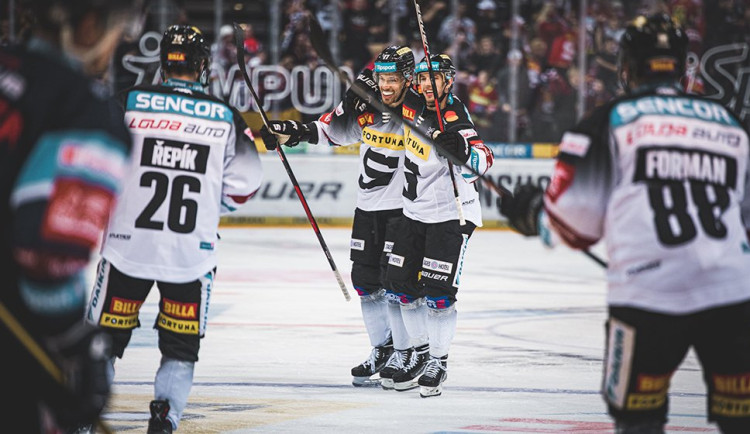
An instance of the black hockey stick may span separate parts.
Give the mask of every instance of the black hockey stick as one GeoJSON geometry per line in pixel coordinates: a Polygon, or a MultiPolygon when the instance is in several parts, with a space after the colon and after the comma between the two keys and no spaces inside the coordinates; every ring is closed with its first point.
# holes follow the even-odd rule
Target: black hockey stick
{"type": "MultiPolygon", "coordinates": [[[[309,15],[310,33],[310,42],[317,54],[326,65],[340,80],[357,94],[364,101],[382,113],[389,113],[392,120],[410,127],[421,139],[433,144],[437,148],[441,148],[424,131],[413,122],[403,118],[403,114],[386,105],[372,95],[358,83],[353,82],[347,75],[342,73],[333,59],[330,49],[327,44],[322,29],[314,16],[309,15]]],[[[501,197],[513,197],[512,193],[507,189],[497,184],[489,177],[479,173],[468,165],[464,165],[453,156],[448,153],[443,153],[455,164],[461,165],[463,169],[467,169],[475,176],[479,178],[497,194],[501,197]]],[[[607,263],[588,250],[581,250],[584,254],[606,269],[607,263]]]]}
{"type": "MultiPolygon", "coordinates": [[[[443,132],[445,128],[444,125],[440,105],[440,99],[438,96],[438,90],[436,84],[427,37],[418,0],[414,0],[414,4],[424,52],[428,71],[429,78],[432,88],[434,103],[440,131],[443,132]]],[[[448,159],[449,172],[452,184],[460,225],[466,224],[456,181],[453,170],[453,163],[448,159]]]]}
{"type": "MultiPolygon", "coordinates": [[[[315,219],[311,212],[303,193],[282,149],[282,145],[277,145],[276,150],[292,183],[298,197],[304,209],[308,219],[315,233],[346,300],[350,301],[351,297],[341,276],[315,219]]],[[[240,26],[236,22],[233,23],[236,49],[237,62],[244,80],[250,91],[255,102],[264,124],[270,131],[268,118],[256,93],[246,69],[247,68],[244,57],[244,46],[242,36],[243,32],[240,26]]]]}
{"type": "MultiPolygon", "coordinates": [[[[47,352],[23,326],[1,301],[0,304],[0,320],[11,333],[28,352],[53,381],[55,385],[61,387],[64,391],[69,392],[65,385],[65,379],[61,370],[47,352]]],[[[96,426],[105,434],[112,434],[114,433],[109,426],[104,423],[100,417],[96,417],[95,422],[96,426]]]]}

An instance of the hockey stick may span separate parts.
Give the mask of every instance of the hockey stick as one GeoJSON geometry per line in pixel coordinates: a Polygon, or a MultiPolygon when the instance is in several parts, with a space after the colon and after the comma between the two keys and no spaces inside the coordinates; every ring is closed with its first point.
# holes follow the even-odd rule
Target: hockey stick
{"type": "MultiPolygon", "coordinates": [[[[346,301],[350,301],[351,297],[334,261],[330,251],[325,242],[315,219],[311,212],[303,193],[282,149],[282,145],[278,145],[276,150],[291,181],[302,206],[323,250],[331,268],[334,273],[346,301]]],[[[244,44],[241,36],[243,32],[239,25],[233,22],[236,49],[237,62],[245,82],[250,90],[264,124],[270,131],[268,118],[256,93],[246,69],[247,68],[244,57],[244,44]]]]}
{"type": "MultiPolygon", "coordinates": [[[[33,357],[54,382],[58,386],[62,387],[65,392],[69,391],[65,386],[65,379],[60,369],[48,354],[28,332],[2,302],[0,302],[0,319],[5,326],[33,357]]],[[[100,417],[97,417],[95,421],[96,426],[105,434],[113,434],[113,431],[104,423],[100,417]]]]}
{"type": "MultiPolygon", "coordinates": [[[[333,59],[330,49],[327,44],[322,29],[312,14],[309,18],[310,32],[310,42],[320,58],[339,80],[355,92],[364,101],[382,113],[389,113],[394,121],[410,127],[415,134],[425,141],[440,149],[440,145],[436,143],[419,127],[413,122],[403,118],[403,114],[386,105],[373,96],[358,83],[354,83],[347,75],[343,74],[333,59]]],[[[462,165],[462,169],[467,169],[481,180],[501,197],[513,197],[512,193],[507,189],[497,184],[489,177],[479,173],[470,166],[464,165],[449,153],[445,153],[454,164],[462,165]]],[[[581,250],[584,254],[603,267],[608,267],[606,262],[587,250],[581,250]]]]}
{"type": "MultiPolygon", "coordinates": [[[[418,0],[414,0],[414,4],[424,52],[427,65],[428,73],[433,93],[434,103],[440,131],[443,132],[445,128],[444,125],[440,105],[440,100],[438,96],[438,90],[436,84],[427,37],[418,0]]],[[[460,223],[462,226],[466,224],[456,181],[453,170],[453,163],[448,159],[448,166],[460,223]]]]}

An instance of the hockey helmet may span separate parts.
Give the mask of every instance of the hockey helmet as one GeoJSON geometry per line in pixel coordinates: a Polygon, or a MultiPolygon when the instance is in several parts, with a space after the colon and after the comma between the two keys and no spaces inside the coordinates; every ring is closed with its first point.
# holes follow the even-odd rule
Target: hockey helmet
{"type": "MultiPolygon", "coordinates": [[[[454,78],[456,74],[456,70],[451,58],[446,54],[436,54],[431,56],[431,65],[433,72],[445,74],[444,75],[446,82],[454,78]]],[[[425,57],[416,65],[415,72],[417,74],[429,71],[425,57]]]]}
{"type": "Polygon", "coordinates": [[[401,73],[406,81],[412,80],[415,63],[414,56],[410,48],[406,46],[400,46],[394,45],[386,48],[378,55],[374,63],[374,74],[377,81],[377,73],[401,73]]]}
{"type": "Polygon", "coordinates": [[[637,80],[645,82],[662,81],[671,79],[678,80],[685,74],[688,38],[685,32],[666,14],[656,14],[649,16],[639,16],[628,25],[620,41],[620,49],[618,59],[618,77],[623,88],[627,91],[634,76],[637,80]]]}
{"type": "Polygon", "coordinates": [[[210,67],[210,49],[204,37],[198,28],[186,25],[173,25],[165,31],[160,46],[160,59],[162,71],[162,79],[165,79],[166,72],[187,73],[199,73],[199,83],[204,86],[208,86],[210,67]]]}

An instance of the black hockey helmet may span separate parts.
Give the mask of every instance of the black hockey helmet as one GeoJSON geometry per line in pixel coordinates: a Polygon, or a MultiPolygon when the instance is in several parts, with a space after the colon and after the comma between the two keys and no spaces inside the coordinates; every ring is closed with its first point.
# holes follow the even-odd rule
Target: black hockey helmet
{"type": "Polygon", "coordinates": [[[415,64],[414,56],[410,48],[406,46],[401,46],[393,45],[384,49],[376,58],[374,64],[374,70],[376,81],[378,73],[401,73],[406,81],[412,81],[415,64]]]}
{"type": "Polygon", "coordinates": [[[210,63],[210,48],[200,30],[196,27],[185,25],[173,25],[165,31],[160,46],[160,58],[163,80],[167,72],[182,73],[198,73],[200,85],[207,86],[209,81],[210,63]]]}
{"type": "MultiPolygon", "coordinates": [[[[456,70],[451,58],[446,54],[436,54],[431,56],[431,65],[433,72],[444,74],[445,80],[446,82],[451,79],[455,78],[456,70]]],[[[428,66],[426,61],[426,57],[423,57],[421,61],[416,65],[415,72],[417,74],[424,72],[428,72],[428,66]]]]}
{"type": "Polygon", "coordinates": [[[650,82],[655,81],[678,80],[685,74],[688,38],[685,32],[666,14],[656,14],[649,16],[640,16],[634,19],[627,27],[620,41],[620,48],[618,60],[618,76],[621,84],[627,92],[634,75],[638,81],[650,82]],[[622,73],[627,69],[627,74],[622,73]]]}

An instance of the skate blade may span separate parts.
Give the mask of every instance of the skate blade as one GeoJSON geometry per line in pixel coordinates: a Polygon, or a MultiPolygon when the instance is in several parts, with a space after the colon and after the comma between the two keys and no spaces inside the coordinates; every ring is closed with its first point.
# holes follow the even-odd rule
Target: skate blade
{"type": "Polygon", "coordinates": [[[380,382],[381,387],[385,390],[393,390],[394,388],[394,383],[392,379],[393,378],[382,378],[381,377],[380,382]]]}
{"type": "Polygon", "coordinates": [[[412,381],[399,383],[394,383],[394,389],[399,392],[411,390],[416,388],[419,387],[417,378],[412,381]]]}
{"type": "Polygon", "coordinates": [[[433,397],[436,396],[440,396],[442,392],[442,385],[440,385],[436,387],[432,387],[420,386],[420,396],[423,398],[433,397]]]}
{"type": "Polygon", "coordinates": [[[361,377],[353,377],[352,384],[355,387],[377,387],[381,385],[381,382],[379,378],[361,377]]]}

